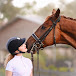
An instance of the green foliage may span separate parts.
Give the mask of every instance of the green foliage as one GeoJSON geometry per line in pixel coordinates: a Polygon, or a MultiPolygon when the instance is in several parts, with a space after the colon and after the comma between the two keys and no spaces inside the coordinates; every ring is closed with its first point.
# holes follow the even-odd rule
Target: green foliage
{"type": "Polygon", "coordinates": [[[21,8],[14,7],[12,3],[12,0],[4,0],[6,1],[2,1],[0,12],[3,14],[3,19],[6,18],[9,20],[12,19],[20,12],[21,8]]]}
{"type": "Polygon", "coordinates": [[[31,59],[31,54],[29,53],[24,53],[23,56],[27,58],[31,59]]]}
{"type": "Polygon", "coordinates": [[[66,57],[65,56],[57,55],[56,54],[56,59],[59,60],[66,60],[66,57]]]}
{"type": "Polygon", "coordinates": [[[74,68],[70,68],[70,71],[73,72],[74,70],[74,68]]]}
{"type": "Polygon", "coordinates": [[[67,72],[68,70],[68,68],[66,67],[60,67],[58,70],[62,72],[67,72]]]}
{"type": "Polygon", "coordinates": [[[21,15],[34,14],[37,12],[34,10],[34,5],[35,7],[36,3],[34,0],[31,4],[29,2],[25,3],[25,4],[21,10],[20,13],[21,15]]]}
{"type": "Polygon", "coordinates": [[[53,66],[55,65],[51,65],[50,64],[49,69],[56,71],[57,71],[57,67],[53,66]]]}
{"type": "Polygon", "coordinates": [[[75,70],[72,68],[69,69],[68,67],[61,67],[57,69],[61,72],[69,72],[67,71],[72,72],[75,70]]]}
{"type": "Polygon", "coordinates": [[[68,17],[76,18],[75,11],[76,13],[75,5],[76,7],[76,0],[73,1],[73,2],[66,4],[66,0],[60,0],[61,5],[58,7],[62,9],[60,10],[64,13],[61,13],[68,17]]]}
{"type": "Polygon", "coordinates": [[[55,71],[66,72],[70,71],[71,72],[75,71],[72,69],[74,68],[70,68],[70,69],[67,67],[61,67],[57,68],[57,67],[53,65],[49,65],[51,66],[48,66],[48,69],[55,71]]]}
{"type": "Polygon", "coordinates": [[[51,11],[55,8],[55,5],[53,4],[49,4],[43,8],[42,8],[36,13],[39,15],[43,17],[44,18],[45,18],[50,15],[51,15],[51,11]]]}
{"type": "Polygon", "coordinates": [[[68,56],[66,52],[65,55],[61,55],[57,50],[56,52],[56,60],[59,61],[63,61],[68,60],[72,61],[72,56],[68,56]]]}
{"type": "Polygon", "coordinates": [[[17,16],[18,15],[25,15],[29,13],[31,9],[31,13],[34,9],[32,9],[36,3],[35,0],[32,4],[28,3],[24,3],[26,4],[22,7],[20,8],[14,6],[12,3],[13,0],[0,0],[0,16],[2,14],[3,16],[4,17],[0,19],[0,21],[4,20],[6,18],[9,20],[11,20],[17,16]]]}
{"type": "Polygon", "coordinates": [[[5,69],[1,67],[0,70],[0,76],[5,76],[5,69]]]}

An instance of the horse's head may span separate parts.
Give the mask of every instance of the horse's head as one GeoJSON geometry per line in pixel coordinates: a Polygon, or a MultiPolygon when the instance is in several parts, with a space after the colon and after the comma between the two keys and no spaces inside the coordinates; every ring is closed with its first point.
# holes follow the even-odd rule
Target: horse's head
{"type": "MultiPolygon", "coordinates": [[[[55,39],[57,44],[57,41],[59,40],[60,37],[59,31],[60,31],[59,20],[60,20],[59,15],[60,15],[60,10],[58,8],[56,12],[53,8],[52,15],[47,17],[45,21],[40,27],[36,30],[34,34],[32,34],[33,35],[28,38],[27,42],[26,42],[26,46],[27,46],[28,52],[30,52],[31,49],[33,46],[34,43],[36,43],[36,42],[38,43],[41,44],[41,41],[44,44],[43,47],[45,47],[50,45],[53,45],[54,44],[54,28],[53,25],[57,25],[55,26],[55,39]],[[49,29],[49,31],[46,33],[46,32],[49,29]],[[45,34],[47,34],[45,35],[45,34]],[[51,27],[51,28],[50,27],[51,27]],[[49,28],[50,28],[50,29],[49,28]],[[49,33],[48,32],[49,32],[49,33]],[[47,33],[48,33],[48,34],[47,33]]],[[[35,50],[33,50],[35,54],[35,50]]],[[[41,48],[41,46],[39,48],[41,48]]]]}

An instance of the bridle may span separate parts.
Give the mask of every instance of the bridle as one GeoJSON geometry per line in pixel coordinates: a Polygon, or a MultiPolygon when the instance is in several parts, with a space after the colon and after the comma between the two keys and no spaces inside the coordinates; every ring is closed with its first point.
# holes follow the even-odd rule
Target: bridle
{"type": "Polygon", "coordinates": [[[53,23],[51,27],[39,38],[38,38],[34,32],[32,35],[32,36],[36,41],[37,42],[33,43],[33,49],[35,47],[39,48],[45,44],[42,43],[46,37],[54,27],[54,44],[56,45],[55,32],[55,27],[57,23],[58,22],[59,22],[61,17],[59,16],[55,22],[51,19],[50,19],[52,22],[53,23]],[[39,44],[41,46],[36,46],[39,44]]]}
{"type": "MultiPolygon", "coordinates": [[[[42,43],[46,37],[54,27],[54,41],[53,41],[56,47],[56,43],[55,32],[55,27],[58,22],[59,22],[61,17],[59,16],[56,21],[54,21],[51,19],[50,19],[52,22],[53,23],[51,27],[39,38],[37,36],[34,32],[32,35],[32,36],[36,41],[33,43],[31,51],[31,58],[33,63],[33,50],[35,49],[37,52],[38,58],[39,56],[39,49],[45,44],[42,43]]],[[[38,67],[39,65],[39,57],[38,59],[38,67]]],[[[40,72],[39,75],[40,76],[40,72]]]]}

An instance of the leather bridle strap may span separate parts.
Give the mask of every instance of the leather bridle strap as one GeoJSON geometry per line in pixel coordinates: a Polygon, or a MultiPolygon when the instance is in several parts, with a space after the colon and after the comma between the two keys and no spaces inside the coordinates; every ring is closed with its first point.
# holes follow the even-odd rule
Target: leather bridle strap
{"type": "Polygon", "coordinates": [[[34,34],[32,34],[32,37],[38,42],[40,43],[38,44],[41,44],[41,40],[34,34]]]}
{"type": "Polygon", "coordinates": [[[39,38],[34,34],[36,33],[32,34],[32,36],[40,45],[42,42],[50,32],[54,27],[54,44],[56,44],[55,37],[55,27],[58,21],[59,23],[60,19],[60,15],[57,20],[54,22],[54,21],[50,19],[53,23],[51,27],[39,38]]]}
{"type": "Polygon", "coordinates": [[[57,23],[58,22],[59,22],[61,17],[59,15],[59,17],[55,22],[51,19],[52,22],[54,27],[54,40],[53,41],[56,47],[56,43],[55,32],[55,27],[57,23]]]}
{"type": "MultiPolygon", "coordinates": [[[[39,48],[35,48],[35,49],[37,52],[37,72],[39,75],[40,76],[40,72],[39,63],[39,48]]],[[[31,58],[33,66],[33,76],[34,76],[34,60],[33,55],[33,51],[31,51],[31,58]]]]}
{"type": "Polygon", "coordinates": [[[33,66],[33,76],[34,76],[34,62],[33,55],[33,51],[31,51],[31,59],[33,66]]]}
{"type": "Polygon", "coordinates": [[[39,75],[40,76],[40,72],[39,61],[39,48],[35,49],[37,50],[37,71],[39,75]]]}

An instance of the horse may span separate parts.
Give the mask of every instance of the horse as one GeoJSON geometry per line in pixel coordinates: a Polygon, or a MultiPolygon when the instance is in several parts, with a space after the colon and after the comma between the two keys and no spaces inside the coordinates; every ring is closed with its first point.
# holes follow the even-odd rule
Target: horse
{"type": "Polygon", "coordinates": [[[30,50],[33,49],[33,53],[35,53],[34,47],[38,47],[36,48],[40,47],[39,48],[43,47],[43,48],[47,46],[50,46],[54,44],[56,45],[57,44],[66,44],[71,46],[75,48],[76,50],[76,19],[74,19],[69,17],[63,16],[65,15],[61,16],[60,15],[60,9],[58,8],[57,10],[53,9],[52,14],[52,15],[47,17],[45,21],[35,32],[35,33],[30,36],[26,42],[26,46],[28,50],[27,52],[30,53],[30,50]]]}

